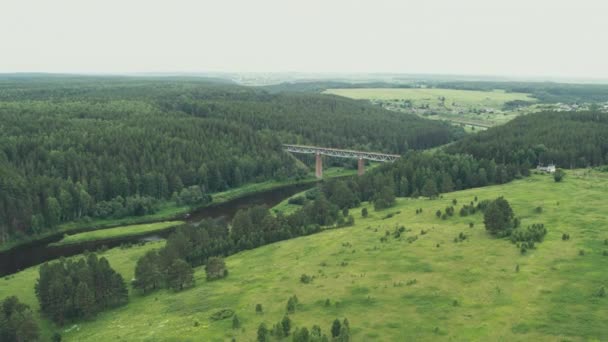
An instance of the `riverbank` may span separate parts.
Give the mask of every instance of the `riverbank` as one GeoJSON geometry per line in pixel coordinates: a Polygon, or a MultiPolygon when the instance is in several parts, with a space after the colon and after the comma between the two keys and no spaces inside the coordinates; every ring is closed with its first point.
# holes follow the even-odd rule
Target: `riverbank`
{"type": "Polygon", "coordinates": [[[61,240],[48,245],[52,247],[61,246],[86,242],[111,239],[125,237],[132,237],[161,232],[170,229],[174,228],[185,223],[185,221],[165,221],[148,224],[144,224],[127,226],[121,226],[113,228],[103,229],[70,235],[67,235],[61,240]]]}
{"type": "MultiPolygon", "coordinates": [[[[84,232],[130,225],[152,223],[172,220],[183,219],[185,215],[193,211],[208,207],[213,207],[246,196],[261,192],[268,191],[284,187],[302,184],[310,184],[318,181],[311,172],[306,178],[300,179],[292,179],[277,181],[273,180],[264,182],[246,184],[240,187],[213,194],[212,193],[213,201],[208,204],[200,206],[180,206],[170,200],[162,204],[159,211],[153,214],[149,215],[116,219],[103,219],[88,221],[78,221],[61,224],[57,229],[46,232],[18,240],[13,241],[0,245],[0,252],[5,252],[21,246],[45,239],[58,234],[75,234],[84,232]]],[[[324,179],[338,177],[351,176],[356,174],[356,170],[345,169],[341,168],[329,168],[324,171],[324,179]]]]}

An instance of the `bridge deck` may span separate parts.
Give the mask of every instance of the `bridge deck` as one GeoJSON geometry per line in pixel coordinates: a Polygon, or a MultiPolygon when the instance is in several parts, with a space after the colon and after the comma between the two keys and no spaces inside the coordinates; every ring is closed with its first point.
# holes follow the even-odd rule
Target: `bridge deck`
{"type": "Polygon", "coordinates": [[[387,162],[387,161],[392,162],[400,158],[400,155],[389,154],[342,149],[320,147],[314,146],[299,145],[283,144],[286,151],[294,153],[315,154],[325,155],[335,157],[357,159],[365,159],[374,161],[387,162]]]}

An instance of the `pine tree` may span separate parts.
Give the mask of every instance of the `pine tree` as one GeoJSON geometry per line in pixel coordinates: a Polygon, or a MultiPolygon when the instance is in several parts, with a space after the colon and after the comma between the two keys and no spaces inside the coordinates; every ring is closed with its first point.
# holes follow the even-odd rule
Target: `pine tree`
{"type": "Polygon", "coordinates": [[[168,282],[171,288],[177,291],[181,291],[186,287],[192,286],[194,284],[193,271],[192,267],[188,263],[181,259],[175,259],[172,264],[168,271],[168,282]]]}
{"type": "Polygon", "coordinates": [[[291,330],[291,320],[288,315],[285,315],[281,321],[281,325],[283,332],[283,336],[287,336],[290,334],[291,330]]]}
{"type": "Polygon", "coordinates": [[[257,333],[257,341],[260,342],[266,342],[268,338],[268,330],[265,324],[263,323],[261,323],[258,328],[257,333]]]}
{"type": "Polygon", "coordinates": [[[95,300],[93,291],[91,291],[86,283],[81,281],[78,285],[76,289],[74,304],[76,308],[84,318],[88,318],[92,317],[95,313],[95,300]]]}
{"type": "Polygon", "coordinates": [[[341,328],[341,324],[339,320],[339,319],[336,318],[333,323],[331,329],[332,337],[335,338],[339,336],[340,334],[341,328]]]}

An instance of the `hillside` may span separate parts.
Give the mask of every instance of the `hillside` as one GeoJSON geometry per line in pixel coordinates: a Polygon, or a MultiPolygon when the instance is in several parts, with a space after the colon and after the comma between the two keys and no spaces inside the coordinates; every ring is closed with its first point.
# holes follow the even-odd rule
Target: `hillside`
{"type": "MultiPolygon", "coordinates": [[[[291,318],[296,327],[319,325],[326,334],[334,318],[349,318],[353,340],[534,340],[538,341],[571,340],[606,340],[608,336],[604,321],[608,314],[607,297],[597,297],[598,290],[608,285],[608,276],[600,270],[606,267],[608,230],[602,219],[607,206],[602,199],[608,189],[608,174],[592,171],[575,170],[568,172],[564,182],[556,183],[550,176],[536,175],[507,184],[447,193],[440,199],[399,199],[395,207],[377,213],[370,208],[370,217],[362,218],[359,209],[350,209],[357,219],[354,227],[331,230],[310,236],[290,240],[239,253],[226,259],[230,275],[222,280],[207,283],[200,267],[195,271],[196,287],[181,293],[163,290],[144,297],[131,291],[130,302],[127,306],[101,314],[93,321],[65,327],[61,335],[67,340],[137,340],[160,341],[195,340],[222,341],[235,336],[237,341],[254,340],[259,323],[264,322],[270,327],[283,317],[288,297],[296,294],[300,303],[291,318]],[[549,230],[544,241],[524,255],[509,240],[492,238],[484,231],[482,214],[464,217],[456,215],[445,220],[436,217],[435,212],[457,202],[456,208],[475,200],[493,199],[503,195],[512,205],[523,226],[542,222],[549,230]],[[209,316],[223,309],[234,309],[242,324],[242,329],[232,330],[231,319],[212,321],[209,316]],[[404,226],[407,230],[398,238],[394,238],[395,227],[404,226]],[[315,277],[306,285],[299,280],[302,273],[315,277]],[[256,314],[255,305],[263,304],[264,314],[256,314]],[[464,241],[454,242],[461,232],[467,237],[464,241]],[[569,233],[570,240],[562,241],[562,233],[569,233]],[[386,242],[380,242],[388,230],[386,242]]],[[[37,309],[33,288],[37,272],[33,267],[0,282],[0,293],[17,296],[37,309]]],[[[104,253],[110,262],[127,280],[132,279],[135,260],[147,250],[161,245],[157,243],[125,250],[115,249],[104,253]]],[[[43,327],[48,332],[51,325],[44,319],[43,327]]]]}
{"type": "Polygon", "coordinates": [[[78,77],[74,76],[36,77],[0,78],[0,189],[0,243],[51,230],[66,222],[148,215],[155,212],[166,202],[195,205],[207,202],[209,194],[236,188],[244,184],[304,176],[305,172],[294,158],[282,150],[281,143],[302,143],[398,153],[440,145],[453,140],[458,131],[443,124],[411,116],[403,116],[352,100],[316,94],[272,94],[256,89],[192,78],[78,77]]]}
{"type": "Polygon", "coordinates": [[[534,166],[538,163],[553,163],[562,168],[570,168],[602,165],[608,161],[608,113],[591,112],[545,112],[519,117],[504,125],[492,128],[478,134],[469,136],[445,148],[448,153],[461,153],[470,154],[477,158],[493,158],[498,163],[514,164],[534,166]]]}

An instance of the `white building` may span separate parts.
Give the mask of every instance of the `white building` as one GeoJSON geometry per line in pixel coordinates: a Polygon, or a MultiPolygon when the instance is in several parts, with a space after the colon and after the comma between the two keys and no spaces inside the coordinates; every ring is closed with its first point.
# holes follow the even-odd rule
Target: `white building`
{"type": "Polygon", "coordinates": [[[553,173],[556,171],[556,167],[554,164],[550,164],[546,166],[542,166],[542,164],[540,164],[537,166],[537,170],[540,171],[549,173],[553,173]]]}

